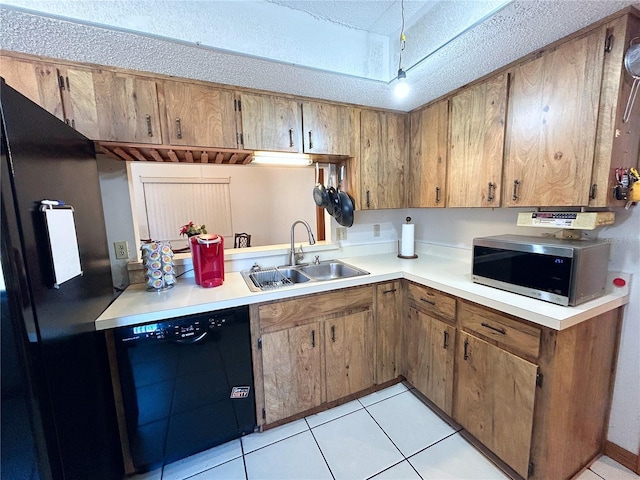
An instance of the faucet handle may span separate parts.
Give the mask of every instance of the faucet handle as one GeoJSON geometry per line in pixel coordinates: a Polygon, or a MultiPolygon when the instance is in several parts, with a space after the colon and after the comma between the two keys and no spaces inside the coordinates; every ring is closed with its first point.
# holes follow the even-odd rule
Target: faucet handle
{"type": "Polygon", "coordinates": [[[317,265],[319,265],[320,264],[319,255],[316,255],[314,260],[314,264],[317,265]]]}

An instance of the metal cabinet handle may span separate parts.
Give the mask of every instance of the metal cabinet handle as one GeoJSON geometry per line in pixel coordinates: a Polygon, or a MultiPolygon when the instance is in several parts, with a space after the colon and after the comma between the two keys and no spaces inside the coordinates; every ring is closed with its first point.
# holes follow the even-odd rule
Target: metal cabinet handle
{"type": "Polygon", "coordinates": [[[438,187],[436,187],[435,192],[436,190],[435,202],[436,204],[440,203],[440,188],[438,187]]]}
{"type": "Polygon", "coordinates": [[[315,330],[312,330],[311,335],[311,344],[312,348],[315,348],[315,330]]]}
{"type": "Polygon", "coordinates": [[[65,89],[65,85],[64,78],[61,74],[58,78],[58,83],[59,89],[63,90],[65,89]]]}
{"type": "Polygon", "coordinates": [[[331,338],[332,342],[335,342],[335,326],[332,325],[331,328],[331,338]]]}
{"type": "Polygon", "coordinates": [[[518,188],[520,184],[520,181],[516,179],[515,179],[513,183],[513,191],[512,200],[514,201],[518,200],[518,188]]]}
{"type": "Polygon", "coordinates": [[[435,306],[437,302],[429,300],[423,297],[420,298],[421,301],[429,304],[435,306]]]}
{"type": "Polygon", "coordinates": [[[290,147],[294,147],[293,134],[293,130],[291,127],[289,130],[290,143],[290,147]]]}
{"type": "Polygon", "coordinates": [[[445,329],[443,337],[443,348],[446,349],[448,348],[448,339],[449,335],[447,331],[445,329]]]}
{"type": "Polygon", "coordinates": [[[394,289],[391,289],[383,291],[383,294],[386,294],[396,292],[396,288],[392,288],[394,289]]]}
{"type": "Polygon", "coordinates": [[[597,184],[593,183],[590,189],[589,198],[591,199],[595,199],[597,195],[597,184]]]}
{"type": "Polygon", "coordinates": [[[313,149],[312,133],[311,129],[308,133],[309,145],[309,149],[313,149]]]}
{"type": "Polygon", "coordinates": [[[149,137],[153,137],[152,125],[151,121],[151,117],[148,113],[146,116],[147,132],[149,137]]]}
{"type": "Polygon", "coordinates": [[[505,329],[495,327],[487,323],[483,322],[482,321],[481,326],[482,326],[489,329],[494,331],[503,335],[506,335],[506,333],[505,329]]]}
{"type": "Polygon", "coordinates": [[[465,340],[464,345],[464,354],[463,358],[465,361],[468,360],[469,356],[468,351],[468,340],[465,340]]]}
{"type": "Polygon", "coordinates": [[[370,192],[368,189],[366,192],[366,207],[369,208],[370,206],[370,192]]]}
{"type": "Polygon", "coordinates": [[[487,201],[490,202],[494,200],[495,186],[496,185],[492,182],[489,182],[488,185],[488,194],[487,201]]]}
{"type": "Polygon", "coordinates": [[[180,118],[178,116],[175,121],[176,125],[177,138],[180,139],[182,139],[181,122],[180,118]]]}

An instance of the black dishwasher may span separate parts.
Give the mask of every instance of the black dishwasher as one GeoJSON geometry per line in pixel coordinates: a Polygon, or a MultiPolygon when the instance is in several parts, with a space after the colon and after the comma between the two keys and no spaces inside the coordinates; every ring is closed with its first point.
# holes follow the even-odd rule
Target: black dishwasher
{"type": "Polygon", "coordinates": [[[149,470],[207,449],[254,431],[256,423],[248,307],[238,307],[204,314],[185,316],[159,322],[115,329],[114,336],[123,408],[121,410],[121,435],[126,450],[130,451],[130,459],[136,472],[149,470]],[[126,424],[126,436],[123,431],[122,423],[126,424]]]}

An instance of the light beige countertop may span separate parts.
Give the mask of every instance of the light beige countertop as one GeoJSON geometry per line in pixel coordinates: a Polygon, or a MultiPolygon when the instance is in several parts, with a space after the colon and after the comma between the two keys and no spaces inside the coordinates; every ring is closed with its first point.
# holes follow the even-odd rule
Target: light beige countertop
{"type": "Polygon", "coordinates": [[[607,292],[604,296],[575,307],[565,307],[474,283],[471,279],[471,255],[443,255],[435,248],[426,252],[418,252],[418,259],[401,259],[394,253],[389,253],[343,258],[339,260],[368,271],[369,275],[329,281],[301,283],[278,289],[252,293],[239,272],[226,272],[223,286],[211,288],[204,288],[197,285],[193,277],[179,278],[174,288],[160,292],[148,292],[144,284],[131,285],[110,305],[96,321],[96,329],[101,330],[150,322],[233,307],[282,299],[403,278],[553,329],[561,330],[628,303],[630,274],[610,271],[607,281],[607,292]],[[626,279],[626,287],[615,287],[611,281],[617,276],[626,279]]]}

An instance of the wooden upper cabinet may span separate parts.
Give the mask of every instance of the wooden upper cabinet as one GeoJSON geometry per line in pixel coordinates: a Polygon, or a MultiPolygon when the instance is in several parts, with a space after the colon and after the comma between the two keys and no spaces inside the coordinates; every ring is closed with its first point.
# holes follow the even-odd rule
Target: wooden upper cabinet
{"type": "Polygon", "coordinates": [[[2,55],[0,59],[0,74],[5,80],[7,84],[61,120],[65,120],[57,69],[55,65],[19,59],[2,55]]]}
{"type": "Polygon", "coordinates": [[[503,157],[507,88],[508,75],[503,73],[464,89],[452,97],[450,119],[450,144],[449,171],[447,179],[447,207],[500,207],[500,195],[503,157]]]}
{"type": "Polygon", "coordinates": [[[301,127],[300,108],[298,102],[292,99],[282,97],[262,95],[255,95],[242,93],[240,97],[241,101],[243,144],[245,149],[290,152],[303,152],[301,127]]]}
{"type": "Polygon", "coordinates": [[[626,204],[626,200],[616,200],[613,191],[616,184],[615,169],[622,166],[627,167],[638,166],[640,159],[640,142],[638,138],[640,130],[640,99],[637,99],[627,122],[622,121],[634,80],[626,71],[624,64],[624,56],[632,41],[640,36],[640,18],[632,15],[627,15],[614,20],[605,27],[607,38],[611,38],[610,48],[604,53],[604,63],[594,160],[589,201],[589,206],[594,207],[619,206],[626,204]]]}
{"type": "Polygon", "coordinates": [[[234,99],[234,92],[230,90],[224,90],[203,85],[166,81],[164,87],[169,143],[173,145],[187,145],[226,148],[237,148],[237,142],[234,99]]]}
{"type": "Polygon", "coordinates": [[[606,34],[602,28],[587,35],[568,42],[534,60],[514,68],[511,82],[505,162],[505,180],[504,201],[507,206],[576,206],[588,204],[596,134],[606,34]]]}
{"type": "Polygon", "coordinates": [[[445,192],[448,151],[448,127],[449,101],[445,99],[416,112],[410,114],[410,138],[409,173],[406,184],[408,191],[408,208],[435,207],[445,207],[445,192]]]}
{"type": "Polygon", "coordinates": [[[93,82],[99,129],[99,136],[92,139],[112,141],[138,143],[161,144],[162,140],[156,82],[152,79],[106,71],[93,72],[93,82]]]}
{"type": "MultiPolygon", "coordinates": [[[[91,140],[101,140],[99,115],[94,82],[94,71],[88,69],[62,66],[58,66],[58,74],[61,79],[60,82],[65,116],[64,121],[91,140]]],[[[109,111],[103,111],[103,115],[108,115],[109,111]]]]}
{"type": "Polygon", "coordinates": [[[361,197],[361,209],[379,209],[404,208],[405,204],[404,174],[407,152],[407,143],[408,139],[406,126],[407,116],[403,114],[398,114],[368,110],[362,110],[361,115],[361,133],[360,144],[361,148],[360,167],[361,197]]]}
{"type": "Polygon", "coordinates": [[[351,109],[346,107],[324,103],[310,102],[302,102],[302,111],[303,147],[305,153],[314,154],[351,155],[351,109]]]}

